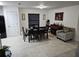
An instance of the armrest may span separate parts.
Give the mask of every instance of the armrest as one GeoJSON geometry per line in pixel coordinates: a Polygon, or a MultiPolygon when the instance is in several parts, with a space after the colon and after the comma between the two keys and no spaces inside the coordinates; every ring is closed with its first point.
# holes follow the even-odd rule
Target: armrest
{"type": "Polygon", "coordinates": [[[68,32],[64,34],[68,35],[73,35],[75,33],[71,32],[68,32]]]}

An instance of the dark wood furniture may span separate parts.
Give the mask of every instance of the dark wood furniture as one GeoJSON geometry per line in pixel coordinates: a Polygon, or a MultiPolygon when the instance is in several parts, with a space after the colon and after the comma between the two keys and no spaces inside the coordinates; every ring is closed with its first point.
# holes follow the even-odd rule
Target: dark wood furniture
{"type": "Polygon", "coordinates": [[[30,43],[30,40],[35,40],[33,39],[40,40],[42,39],[45,38],[45,33],[47,38],[48,38],[48,28],[46,27],[36,27],[32,29],[31,28],[28,32],[29,40],[30,43]]]}
{"type": "Polygon", "coordinates": [[[30,40],[40,39],[38,37],[38,29],[31,28],[33,29],[29,29],[28,32],[28,37],[30,43],[30,40]]]}
{"type": "Polygon", "coordinates": [[[35,27],[28,29],[26,29],[26,32],[23,26],[22,28],[23,34],[23,38],[24,42],[25,42],[27,35],[28,37],[28,41],[30,42],[32,40],[40,40],[45,38],[45,36],[48,40],[48,27],[46,26],[42,27],[35,27]]]}
{"type": "Polygon", "coordinates": [[[27,29],[25,32],[24,27],[22,27],[23,37],[24,42],[25,42],[27,35],[27,29]]]}
{"type": "Polygon", "coordinates": [[[56,31],[59,30],[63,29],[63,26],[62,25],[52,24],[50,25],[51,33],[54,33],[52,34],[56,35],[56,31]]]}

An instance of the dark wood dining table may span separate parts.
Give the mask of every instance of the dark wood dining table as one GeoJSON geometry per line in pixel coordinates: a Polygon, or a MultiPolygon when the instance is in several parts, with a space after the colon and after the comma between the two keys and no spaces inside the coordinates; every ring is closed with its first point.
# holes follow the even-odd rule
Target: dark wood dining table
{"type": "Polygon", "coordinates": [[[28,29],[28,32],[29,42],[31,42],[29,41],[35,39],[40,40],[44,38],[45,38],[45,33],[46,35],[47,40],[48,38],[48,31],[47,27],[36,27],[32,29],[28,29]],[[35,36],[35,38],[32,37],[35,36]]]}

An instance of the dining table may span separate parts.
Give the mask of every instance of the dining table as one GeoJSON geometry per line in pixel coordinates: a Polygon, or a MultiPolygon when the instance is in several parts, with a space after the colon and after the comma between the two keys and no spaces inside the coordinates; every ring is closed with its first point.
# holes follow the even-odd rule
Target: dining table
{"type": "Polygon", "coordinates": [[[30,43],[30,40],[34,40],[34,39],[38,40],[45,39],[45,37],[48,39],[48,29],[45,25],[44,27],[35,27],[31,29],[30,27],[27,31],[28,31],[28,37],[30,43]],[[45,35],[45,34],[46,34],[47,35],[45,35]]]}

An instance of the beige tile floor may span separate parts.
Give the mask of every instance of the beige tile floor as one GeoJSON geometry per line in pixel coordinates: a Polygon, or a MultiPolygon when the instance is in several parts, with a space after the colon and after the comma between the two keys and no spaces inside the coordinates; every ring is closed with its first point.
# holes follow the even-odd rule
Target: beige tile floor
{"type": "Polygon", "coordinates": [[[7,39],[2,39],[2,45],[6,45],[10,46],[10,50],[12,51],[12,57],[74,57],[75,55],[75,51],[77,47],[77,46],[76,42],[71,42],[73,41],[69,42],[64,42],[58,39],[53,35],[49,34],[49,39],[48,40],[36,41],[32,41],[30,44],[28,41],[28,37],[26,38],[26,42],[24,42],[22,36],[13,37],[5,38],[7,39]]]}

